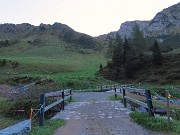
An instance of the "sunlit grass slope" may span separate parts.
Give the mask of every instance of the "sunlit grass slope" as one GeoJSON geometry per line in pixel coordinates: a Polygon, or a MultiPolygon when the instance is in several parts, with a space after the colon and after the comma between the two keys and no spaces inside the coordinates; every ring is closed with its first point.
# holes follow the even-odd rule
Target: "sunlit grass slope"
{"type": "Polygon", "coordinates": [[[0,80],[4,80],[11,77],[18,76],[27,76],[48,78],[55,79],[58,83],[66,85],[66,83],[70,83],[74,88],[74,85],[82,84],[82,83],[91,85],[91,82],[96,82],[98,78],[94,75],[99,69],[100,62],[105,66],[106,61],[105,61],[103,52],[91,50],[91,49],[84,50],[80,48],[74,49],[73,44],[68,44],[64,42],[60,41],[52,43],[46,43],[40,46],[34,46],[30,45],[25,42],[21,42],[16,45],[8,47],[0,48],[0,59],[6,59],[8,65],[1,67],[0,80]],[[17,68],[13,68],[9,63],[10,61],[19,63],[17,68]]]}

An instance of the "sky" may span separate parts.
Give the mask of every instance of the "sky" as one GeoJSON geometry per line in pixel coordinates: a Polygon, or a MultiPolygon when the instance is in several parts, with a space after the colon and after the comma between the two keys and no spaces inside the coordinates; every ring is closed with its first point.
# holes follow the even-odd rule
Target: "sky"
{"type": "Polygon", "coordinates": [[[96,36],[108,33],[112,31],[117,31],[120,27],[121,23],[126,21],[141,20],[152,20],[156,13],[161,11],[165,8],[178,3],[180,0],[0,0],[0,24],[7,23],[12,23],[16,24],[25,23],[29,23],[36,26],[41,23],[48,24],[53,24],[54,22],[58,22],[66,24],[75,30],[84,33],[88,34],[92,36],[96,36]]]}

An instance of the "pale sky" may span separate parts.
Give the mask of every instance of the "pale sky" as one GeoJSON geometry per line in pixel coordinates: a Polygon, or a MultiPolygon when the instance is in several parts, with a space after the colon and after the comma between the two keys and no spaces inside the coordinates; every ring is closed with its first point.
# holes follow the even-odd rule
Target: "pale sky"
{"type": "Polygon", "coordinates": [[[174,4],[177,4],[180,0],[0,0],[0,23],[13,23],[17,24],[22,23],[29,23],[37,26],[41,23],[48,24],[53,24],[54,22],[58,22],[66,24],[75,30],[79,32],[85,33],[90,35],[95,36],[108,33],[112,31],[115,31],[119,29],[121,24],[126,21],[141,20],[149,20],[153,18],[156,14],[156,13],[161,11],[166,8],[174,4]]]}

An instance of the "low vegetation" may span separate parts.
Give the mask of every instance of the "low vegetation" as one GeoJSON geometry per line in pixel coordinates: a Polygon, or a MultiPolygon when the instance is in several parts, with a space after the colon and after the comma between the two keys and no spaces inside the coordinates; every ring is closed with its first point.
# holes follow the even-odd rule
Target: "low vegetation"
{"type": "Polygon", "coordinates": [[[178,121],[171,121],[171,125],[168,124],[167,119],[165,119],[157,117],[151,117],[146,113],[133,112],[129,114],[131,115],[130,116],[133,120],[134,121],[146,128],[154,131],[161,131],[168,132],[173,134],[174,133],[179,134],[180,132],[180,122],[178,121]]]}
{"type": "Polygon", "coordinates": [[[47,122],[46,120],[44,126],[39,127],[41,126],[35,126],[31,129],[33,130],[27,135],[52,135],[57,129],[58,128],[66,124],[66,121],[64,120],[48,120],[47,122]]]}
{"type": "Polygon", "coordinates": [[[4,116],[0,114],[0,119],[1,123],[0,126],[0,130],[12,125],[13,125],[21,121],[21,119],[14,119],[7,117],[4,116]]]}
{"type": "Polygon", "coordinates": [[[91,88],[97,85],[107,81],[101,77],[94,76],[99,69],[99,64],[105,65],[105,59],[102,52],[94,51],[90,51],[92,49],[86,49],[86,52],[89,50],[90,53],[83,53],[76,52],[82,48],[76,49],[72,49],[66,46],[73,46],[69,44],[62,41],[58,41],[58,42],[50,44],[46,44],[42,46],[35,46],[31,47],[26,43],[21,42],[15,46],[12,46],[0,49],[0,62],[1,66],[0,83],[10,83],[8,81],[13,80],[10,78],[23,77],[27,76],[37,78],[35,77],[52,79],[56,82],[63,87],[70,87],[76,89],[91,88]]]}
{"type": "Polygon", "coordinates": [[[113,101],[119,100],[122,101],[123,100],[122,96],[117,95],[117,97],[113,96],[109,96],[109,99],[113,101]]]}

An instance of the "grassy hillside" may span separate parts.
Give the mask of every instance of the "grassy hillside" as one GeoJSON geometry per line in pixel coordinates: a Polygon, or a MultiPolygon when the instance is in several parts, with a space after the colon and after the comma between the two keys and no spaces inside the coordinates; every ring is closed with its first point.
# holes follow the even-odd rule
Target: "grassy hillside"
{"type": "MultiPolygon", "coordinates": [[[[106,61],[104,57],[104,53],[93,49],[85,49],[77,44],[73,44],[67,43],[55,37],[47,42],[37,45],[31,44],[26,41],[33,41],[35,37],[32,36],[27,38],[21,39],[18,43],[8,46],[4,47],[0,47],[0,85],[2,88],[0,92],[0,98],[2,98],[0,103],[5,105],[0,107],[0,121],[6,120],[7,122],[3,124],[0,124],[0,129],[12,124],[16,123],[21,117],[25,118],[29,117],[26,114],[29,114],[29,108],[32,107],[37,108],[39,101],[39,95],[44,92],[55,91],[66,88],[78,89],[83,89],[94,88],[98,85],[102,83],[106,84],[108,81],[100,77],[94,76],[99,69],[100,62],[105,65],[106,61]],[[17,86],[20,88],[25,85],[35,83],[36,84],[28,86],[28,91],[22,92],[18,90],[18,93],[13,93],[16,88],[11,86],[17,86]],[[18,109],[26,109],[25,115],[19,114],[15,116],[11,110],[15,110],[18,109]],[[10,86],[4,85],[2,83],[10,85],[10,86]]],[[[42,38],[45,39],[45,37],[42,38]]]]}
{"type": "Polygon", "coordinates": [[[37,46],[33,46],[24,41],[21,42],[15,45],[0,48],[0,60],[6,59],[6,66],[1,66],[1,70],[0,77],[1,82],[5,82],[10,78],[20,76],[42,77],[45,78],[53,79],[59,83],[65,86],[69,84],[66,84],[71,82],[73,87],[88,87],[93,85],[99,79],[94,75],[98,70],[101,62],[104,66],[106,62],[103,56],[104,54],[101,52],[90,49],[74,48],[70,47],[74,44],[69,44],[59,40],[56,41],[37,46]],[[18,66],[14,68],[13,63],[18,63],[18,66]]]}

